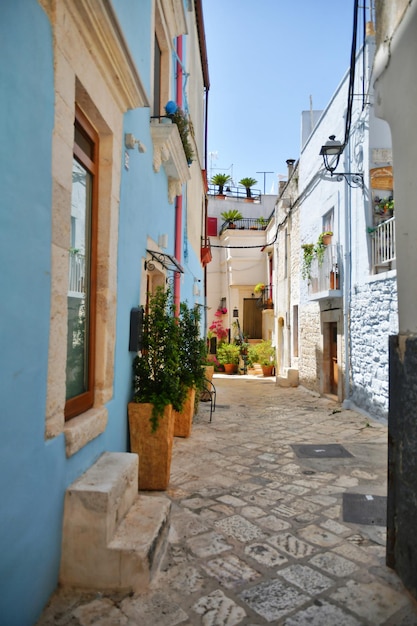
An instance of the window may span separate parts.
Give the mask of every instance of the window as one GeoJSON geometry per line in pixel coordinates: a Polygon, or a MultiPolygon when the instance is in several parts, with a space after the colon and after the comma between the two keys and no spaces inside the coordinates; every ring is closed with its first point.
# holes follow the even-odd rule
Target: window
{"type": "Polygon", "coordinates": [[[334,210],[332,209],[326,213],[323,217],[322,220],[323,225],[322,232],[333,232],[334,230],[334,210]]]}
{"type": "Polygon", "coordinates": [[[97,226],[97,182],[98,144],[97,134],[81,112],[77,109],[74,127],[74,144],[72,178],[70,238],[71,246],[69,252],[69,285],[67,298],[68,320],[66,374],[66,394],[65,419],[69,419],[91,408],[94,402],[95,308],[96,304],[97,226]]]}

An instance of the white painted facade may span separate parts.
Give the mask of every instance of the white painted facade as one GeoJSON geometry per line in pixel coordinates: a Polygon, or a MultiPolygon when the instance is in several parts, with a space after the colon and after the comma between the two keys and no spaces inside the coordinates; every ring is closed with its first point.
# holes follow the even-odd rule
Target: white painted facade
{"type": "MultiPolygon", "coordinates": [[[[276,271],[279,279],[276,312],[278,333],[283,354],[278,354],[279,372],[285,379],[288,368],[298,368],[300,383],[321,394],[333,394],[339,400],[382,418],[386,418],[388,407],[388,336],[398,331],[395,260],[374,267],[372,249],[377,219],[374,215],[374,196],[384,194],[389,195],[391,191],[375,189],[375,168],[389,168],[392,164],[390,135],[388,125],[375,117],[372,89],[367,87],[370,83],[375,40],[372,35],[366,37],[365,56],[365,97],[354,97],[349,141],[335,171],[361,174],[364,185],[349,185],[344,178],[339,179],[325,170],[320,150],[332,134],[343,143],[349,77],[347,73],[302,148],[298,166],[298,198],[293,204],[283,230],[288,232],[278,236],[276,256],[279,266],[276,271]],[[313,260],[311,280],[302,279],[300,270],[303,264],[302,244],[316,244],[320,233],[329,230],[334,234],[322,267],[313,260]],[[288,244],[291,239],[291,254],[298,245],[299,267],[291,261],[293,269],[300,277],[299,292],[288,290],[283,264],[288,262],[288,244]],[[298,328],[293,318],[294,308],[298,305],[298,328]],[[298,352],[294,345],[295,334],[299,341],[298,352]],[[282,252],[286,236],[287,253],[282,252]]],[[[357,59],[354,93],[361,94],[363,67],[361,53],[357,59]]],[[[277,223],[282,223],[282,211],[276,215],[277,223]]],[[[304,113],[302,122],[307,122],[311,117],[304,113]]],[[[306,137],[308,133],[304,129],[301,136],[306,137]]]]}
{"type": "MultiPolygon", "coordinates": [[[[228,312],[222,317],[223,327],[233,330],[233,322],[238,319],[242,330],[245,324],[244,313],[244,300],[249,299],[259,299],[258,295],[254,293],[255,286],[259,283],[269,284],[272,279],[268,257],[261,249],[270,241],[271,234],[255,221],[260,218],[268,219],[273,211],[276,196],[262,195],[254,202],[247,202],[245,198],[229,196],[220,198],[210,193],[208,203],[208,217],[212,226],[216,228],[209,237],[211,246],[212,260],[207,266],[207,322],[208,328],[213,321],[215,312],[222,306],[226,308],[228,312]],[[235,229],[228,228],[221,232],[224,221],[220,214],[236,208],[243,216],[242,223],[237,222],[235,229]],[[233,313],[237,308],[238,318],[233,313]]],[[[262,338],[273,339],[273,310],[262,310],[262,338]]]]}

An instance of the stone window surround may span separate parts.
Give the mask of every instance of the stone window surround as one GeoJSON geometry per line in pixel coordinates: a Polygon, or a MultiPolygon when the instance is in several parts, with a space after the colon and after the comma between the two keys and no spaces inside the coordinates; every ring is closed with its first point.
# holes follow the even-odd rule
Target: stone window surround
{"type": "Polygon", "coordinates": [[[45,436],[47,440],[64,433],[67,456],[71,456],[104,431],[107,424],[107,409],[105,405],[112,397],[113,385],[117,275],[118,192],[120,188],[123,123],[123,113],[128,109],[148,105],[147,97],[110,4],[107,0],[86,0],[78,4],[68,0],[62,3],[42,3],[54,30],[55,101],[55,121],[52,142],[52,211],[51,288],[51,308],[45,436]],[[64,421],[67,329],[66,305],[68,282],[68,257],[72,178],[73,130],[76,102],[99,133],[99,198],[100,214],[98,240],[96,375],[94,407],[68,422],[64,421]],[[92,48],[95,52],[95,59],[89,54],[92,48]]]}

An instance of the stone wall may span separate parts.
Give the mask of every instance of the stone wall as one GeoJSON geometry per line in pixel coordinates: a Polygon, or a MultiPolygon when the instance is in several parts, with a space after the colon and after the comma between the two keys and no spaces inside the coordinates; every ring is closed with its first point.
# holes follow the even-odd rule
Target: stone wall
{"type": "Polygon", "coordinates": [[[389,336],[398,333],[397,294],[397,287],[396,276],[382,280],[378,280],[357,286],[352,295],[350,324],[351,346],[351,399],[356,406],[377,417],[387,418],[388,412],[388,394],[389,336]]]}
{"type": "Polygon", "coordinates": [[[304,307],[300,310],[299,328],[300,346],[299,369],[299,376],[300,384],[313,391],[320,392],[320,381],[322,357],[320,353],[322,342],[322,337],[320,325],[320,319],[319,308],[316,302],[304,307]]]}

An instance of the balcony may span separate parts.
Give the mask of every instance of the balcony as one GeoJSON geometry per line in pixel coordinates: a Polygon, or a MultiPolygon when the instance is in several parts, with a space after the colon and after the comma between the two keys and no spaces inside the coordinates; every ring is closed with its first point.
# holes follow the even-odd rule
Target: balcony
{"type": "Polygon", "coordinates": [[[273,289],[272,285],[266,285],[261,292],[257,299],[256,304],[257,308],[264,310],[265,309],[274,309],[273,300],[273,289]]]}
{"type": "Polygon", "coordinates": [[[224,188],[223,194],[219,194],[218,185],[208,184],[208,195],[213,196],[220,200],[222,200],[226,198],[251,202],[259,202],[261,197],[261,190],[251,188],[251,196],[249,199],[247,196],[246,189],[243,187],[236,187],[225,185],[224,188]]]}
{"type": "Polygon", "coordinates": [[[309,286],[309,297],[313,300],[317,300],[332,297],[342,297],[341,284],[341,277],[340,270],[342,266],[342,248],[338,243],[326,246],[324,254],[323,262],[320,264],[317,258],[314,258],[311,266],[309,286]]]}
{"type": "Polygon", "coordinates": [[[221,235],[224,231],[229,229],[238,230],[246,230],[263,231],[267,228],[270,218],[241,218],[243,219],[235,220],[232,222],[228,220],[223,223],[220,229],[219,235],[221,235]]]}
{"type": "Polygon", "coordinates": [[[391,216],[391,218],[379,224],[374,228],[370,230],[372,249],[371,247],[373,273],[377,273],[384,272],[392,269],[394,263],[396,258],[395,237],[395,218],[391,216]]]}
{"type": "Polygon", "coordinates": [[[176,124],[173,124],[170,119],[164,119],[164,124],[157,119],[152,117],[151,124],[151,134],[154,148],[153,167],[155,172],[159,172],[162,164],[164,168],[168,179],[168,200],[172,204],[176,196],[182,194],[182,184],[186,183],[191,177],[181,137],[176,124]]]}

